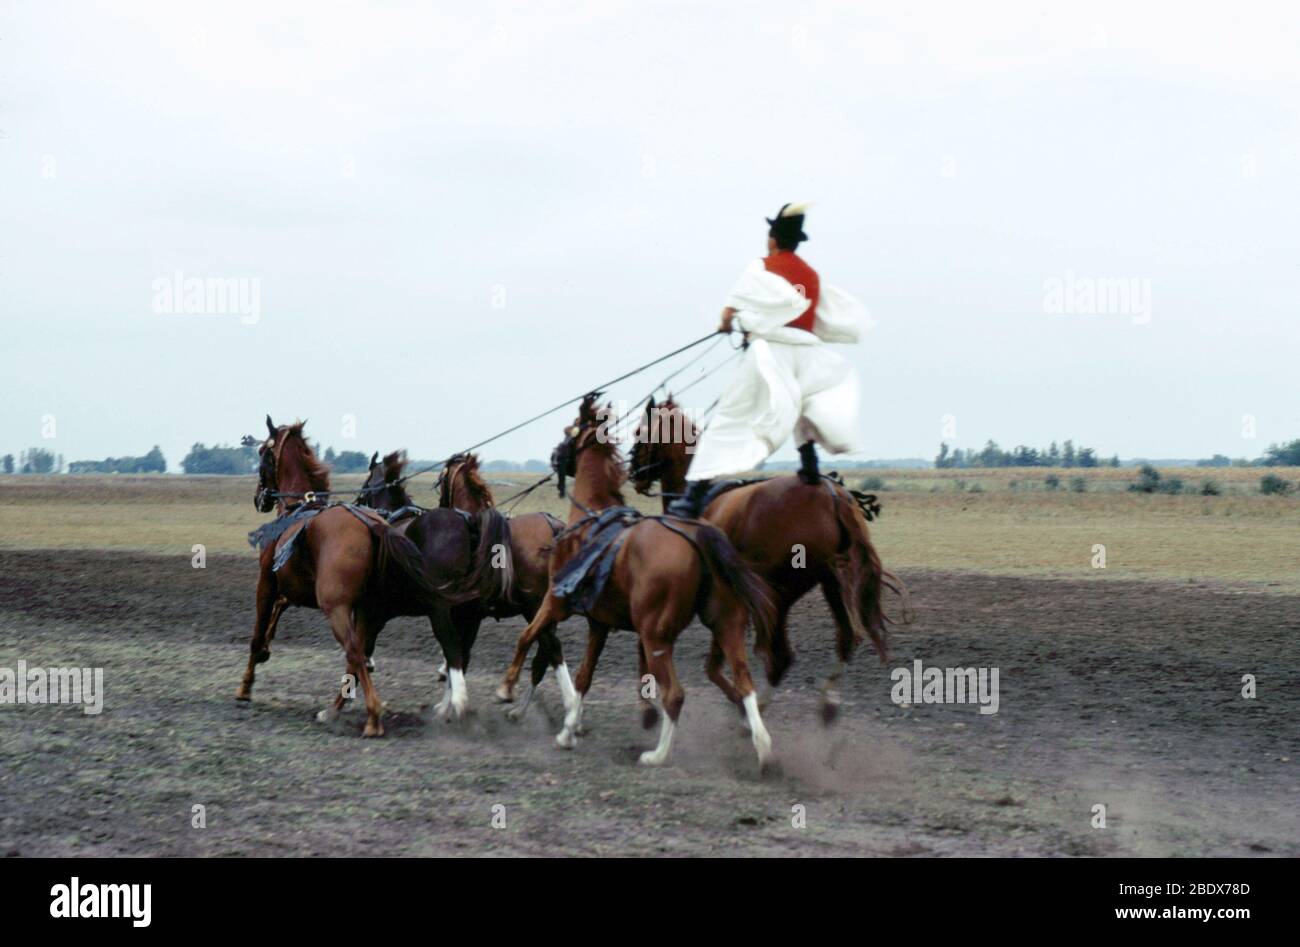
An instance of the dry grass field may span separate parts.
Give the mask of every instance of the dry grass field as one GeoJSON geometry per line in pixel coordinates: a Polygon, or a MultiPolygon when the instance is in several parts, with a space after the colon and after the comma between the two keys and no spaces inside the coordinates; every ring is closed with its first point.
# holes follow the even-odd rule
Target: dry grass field
{"type": "MultiPolygon", "coordinates": [[[[884,512],[872,529],[885,561],[894,567],[973,571],[996,575],[1053,576],[1086,579],[1154,579],[1238,583],[1300,592],[1300,495],[1264,496],[1258,494],[1259,468],[1165,470],[1164,477],[1180,477],[1189,489],[1213,478],[1223,492],[1219,496],[1140,494],[1126,490],[1137,477],[1136,469],[1014,469],[851,471],[845,477],[852,486],[871,476],[882,479],[884,512]],[[1094,568],[1094,545],[1105,546],[1105,568],[1094,568]],[[1072,480],[1082,477],[1085,492],[1074,492],[1072,480]],[[1060,479],[1057,490],[1045,486],[1052,474],[1060,479]]],[[[0,548],[114,549],[188,556],[194,544],[203,544],[209,553],[251,555],[245,534],[267,518],[252,509],[253,478],[207,477],[25,477],[0,477],[0,548]]],[[[546,510],[565,517],[568,507],[549,483],[526,497],[515,511],[546,510]]],[[[537,480],[536,475],[493,474],[494,489],[502,499],[537,480]]],[[[433,503],[431,474],[412,480],[415,502],[433,503]]],[[[350,499],[361,478],[337,477],[336,490],[350,499]]],[[[1270,469],[1291,482],[1300,481],[1300,467],[1270,469]]],[[[659,501],[631,495],[634,504],[651,511],[659,501]]]]}

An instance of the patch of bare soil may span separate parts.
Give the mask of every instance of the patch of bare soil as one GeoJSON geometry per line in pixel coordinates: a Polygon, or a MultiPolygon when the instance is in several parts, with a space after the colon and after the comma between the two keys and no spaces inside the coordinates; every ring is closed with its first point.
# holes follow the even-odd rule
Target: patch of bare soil
{"type": "MultiPolygon", "coordinates": [[[[998,667],[1000,712],[982,716],[974,705],[895,705],[888,671],[865,649],[844,678],[841,720],[829,729],[818,721],[818,684],[833,662],[830,616],[817,595],[800,604],[791,620],[799,659],[765,715],[782,767],[763,777],[735,713],[702,673],[707,633],[695,625],[681,637],[677,657],[688,697],[673,758],[663,770],[638,768],[636,755],[655,741],[639,727],[633,637],[612,635],[583,716],[590,732],[571,753],[553,746],[561,715],[558,689],[548,678],[528,720],[512,725],[491,696],[522,623],[486,623],[468,676],[474,715],[451,725],[433,718],[439,652],[425,621],[394,621],[378,640],[376,683],[389,708],[386,739],[362,741],[360,708],[327,725],[314,721],[343,672],[342,656],[319,613],[288,612],[249,705],[232,699],[246,660],[256,564],[246,557],[210,557],[205,570],[193,570],[187,556],[0,551],[0,665],[104,667],[106,702],[98,717],[71,706],[0,706],[0,855],[506,854],[1197,855],[1300,854],[1300,783],[1295,774],[1300,715],[1300,597],[1188,585],[1024,579],[924,572],[908,574],[918,621],[894,632],[890,666],[998,667]],[[1240,695],[1245,673],[1258,679],[1256,699],[1240,695]],[[1106,829],[1092,827],[1095,805],[1106,806],[1106,829]],[[205,806],[206,828],[192,827],[195,805],[205,806]]],[[[571,666],[581,659],[585,625],[574,620],[561,629],[571,666]]]]}

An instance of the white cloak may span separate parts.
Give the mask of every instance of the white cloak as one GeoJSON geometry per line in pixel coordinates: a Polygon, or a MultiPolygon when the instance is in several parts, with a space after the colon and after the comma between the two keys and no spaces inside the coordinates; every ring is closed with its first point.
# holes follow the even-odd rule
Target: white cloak
{"type": "Polygon", "coordinates": [[[857,341],[865,322],[865,310],[855,298],[835,287],[821,284],[813,334],[786,325],[806,311],[811,302],[786,279],[768,271],[760,258],[745,269],[728,298],[727,305],[738,310],[733,325],[749,334],[750,344],[731,383],[695,447],[689,475],[692,480],[726,477],[754,469],[794,433],[799,444],[812,440],[834,454],[852,451],[858,447],[859,388],[856,373],[850,363],[824,343],[857,341]]]}

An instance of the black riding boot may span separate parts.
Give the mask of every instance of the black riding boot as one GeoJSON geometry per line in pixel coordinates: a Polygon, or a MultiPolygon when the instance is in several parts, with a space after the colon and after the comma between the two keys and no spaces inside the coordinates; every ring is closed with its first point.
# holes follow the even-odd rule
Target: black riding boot
{"type": "Polygon", "coordinates": [[[820,483],[821,476],[819,471],[817,455],[814,441],[809,441],[799,447],[799,452],[801,459],[801,466],[798,472],[799,477],[805,484],[816,485],[820,483]]]}
{"type": "Polygon", "coordinates": [[[688,481],[686,492],[671,503],[667,512],[671,515],[692,519],[698,519],[702,514],[702,503],[713,485],[711,480],[688,481]]]}

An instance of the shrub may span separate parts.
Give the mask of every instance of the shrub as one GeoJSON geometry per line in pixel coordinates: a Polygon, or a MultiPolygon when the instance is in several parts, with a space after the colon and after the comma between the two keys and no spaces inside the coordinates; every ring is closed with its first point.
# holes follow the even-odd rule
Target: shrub
{"type": "Polygon", "coordinates": [[[1268,474],[1260,479],[1260,493],[1266,495],[1287,495],[1292,491],[1293,485],[1284,479],[1274,474],[1268,474]]]}
{"type": "Polygon", "coordinates": [[[970,486],[969,491],[971,493],[983,493],[984,491],[983,487],[979,483],[975,483],[970,486]]]}
{"type": "Polygon", "coordinates": [[[863,479],[860,485],[859,489],[863,491],[885,491],[887,488],[883,479],[878,476],[868,476],[863,479]]]}
{"type": "Polygon", "coordinates": [[[1054,474],[1050,474],[1045,478],[1044,482],[1048,490],[1057,490],[1060,486],[1060,478],[1054,474]]]}
{"type": "Polygon", "coordinates": [[[1157,492],[1164,494],[1174,495],[1183,492],[1183,481],[1179,478],[1175,477],[1171,477],[1166,479],[1162,479],[1157,488],[1157,492]]]}
{"type": "Polygon", "coordinates": [[[1087,489],[1087,480],[1083,477],[1075,477],[1071,479],[1071,490],[1076,493],[1084,493],[1087,489]]]}
{"type": "Polygon", "coordinates": [[[1160,489],[1161,477],[1158,471],[1149,464],[1143,464],[1139,472],[1139,479],[1135,484],[1130,484],[1128,489],[1132,492],[1153,493],[1160,489]]]}
{"type": "Polygon", "coordinates": [[[1202,482],[1200,489],[1200,495],[1205,496],[1217,496],[1221,494],[1221,489],[1219,484],[1213,480],[1207,479],[1202,482]]]}

